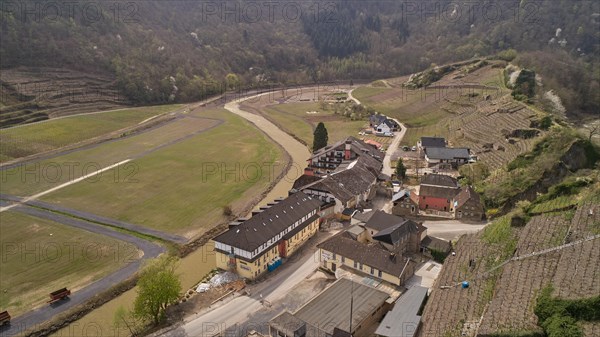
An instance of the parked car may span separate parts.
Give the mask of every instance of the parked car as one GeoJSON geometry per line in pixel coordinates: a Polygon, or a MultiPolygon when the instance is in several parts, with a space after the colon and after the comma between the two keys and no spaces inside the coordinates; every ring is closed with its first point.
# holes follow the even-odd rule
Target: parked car
{"type": "Polygon", "coordinates": [[[404,146],[402,147],[403,151],[410,151],[410,148],[408,146],[404,146]]]}
{"type": "Polygon", "coordinates": [[[414,151],[418,150],[417,149],[416,146],[412,146],[411,150],[414,151]]]}

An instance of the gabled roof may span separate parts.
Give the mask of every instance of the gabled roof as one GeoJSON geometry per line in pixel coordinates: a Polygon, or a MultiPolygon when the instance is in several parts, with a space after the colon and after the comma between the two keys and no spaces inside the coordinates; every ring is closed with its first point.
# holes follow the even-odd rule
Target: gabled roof
{"type": "Polygon", "coordinates": [[[387,228],[381,230],[373,236],[373,239],[379,241],[392,245],[396,245],[400,242],[403,237],[412,233],[417,235],[424,227],[411,220],[402,219],[405,221],[391,226],[387,228]]]}
{"type": "Polygon", "coordinates": [[[392,202],[394,202],[405,197],[410,197],[411,192],[407,189],[402,189],[404,190],[401,190],[392,196],[392,202]]]}
{"type": "Polygon", "coordinates": [[[367,222],[375,213],[375,211],[371,210],[372,211],[364,212],[357,212],[357,213],[353,215],[353,218],[363,222],[367,222]]]}
{"type": "Polygon", "coordinates": [[[377,178],[377,175],[365,164],[368,160],[359,158],[343,169],[335,172],[313,183],[303,186],[302,189],[311,189],[331,193],[337,199],[343,202],[347,202],[356,196],[368,191],[377,178]]]}
{"type": "Polygon", "coordinates": [[[431,147],[434,148],[444,148],[446,145],[445,140],[444,138],[436,137],[421,137],[421,146],[427,148],[431,147]]]}
{"type": "Polygon", "coordinates": [[[365,223],[365,227],[373,228],[378,231],[381,231],[395,226],[396,225],[401,225],[405,224],[408,220],[404,218],[395,215],[389,214],[385,212],[380,210],[376,210],[369,220],[365,223]]]}
{"type": "Polygon", "coordinates": [[[388,118],[387,117],[387,116],[379,114],[374,114],[369,117],[370,122],[373,124],[379,124],[388,118]]]}
{"type": "Polygon", "coordinates": [[[404,266],[410,260],[404,257],[398,252],[388,250],[383,244],[378,242],[372,243],[362,243],[353,239],[351,235],[344,231],[317,245],[317,247],[345,257],[395,276],[399,276],[404,266]]]}
{"type": "Polygon", "coordinates": [[[333,144],[320,149],[316,152],[311,155],[310,159],[318,158],[332,151],[344,151],[346,143],[348,142],[352,151],[359,156],[365,156],[374,158],[381,162],[383,159],[383,155],[373,146],[365,143],[365,142],[354,137],[351,136],[347,138],[339,141],[333,144]]]}
{"type": "Polygon", "coordinates": [[[458,182],[456,178],[447,175],[437,174],[426,174],[422,179],[420,184],[422,188],[424,184],[425,185],[430,185],[447,187],[451,187],[455,188],[458,187],[458,182]]]}
{"type": "Polygon", "coordinates": [[[387,337],[412,337],[419,330],[415,328],[420,324],[421,317],[418,313],[428,293],[428,289],[420,286],[413,286],[404,293],[396,302],[392,310],[387,313],[375,332],[375,335],[387,337]]]}
{"type": "Polygon", "coordinates": [[[479,204],[481,204],[481,202],[479,194],[475,192],[473,188],[469,186],[467,186],[462,188],[460,192],[456,195],[455,199],[456,203],[455,208],[458,208],[463,206],[466,202],[470,200],[474,201],[479,204]]]}
{"type": "Polygon", "coordinates": [[[302,174],[299,178],[295,180],[292,188],[298,190],[299,190],[303,187],[311,183],[313,183],[321,179],[322,178],[312,175],[302,174]]]}
{"type": "Polygon", "coordinates": [[[448,253],[451,251],[452,247],[450,242],[434,237],[428,235],[421,241],[421,246],[426,247],[426,248],[436,250],[444,253],[448,253]]]}
{"type": "Polygon", "coordinates": [[[469,149],[465,148],[443,148],[427,147],[425,151],[428,158],[431,159],[442,160],[463,159],[468,160],[470,155],[469,153],[469,149]]]}
{"type": "Polygon", "coordinates": [[[453,188],[438,186],[425,185],[421,185],[420,190],[420,196],[441,198],[444,199],[452,199],[460,192],[458,187],[453,188]]]}
{"type": "MultiPolygon", "coordinates": [[[[260,213],[253,216],[249,219],[221,234],[214,238],[214,241],[222,243],[245,250],[245,251],[252,252],[266,242],[309,213],[314,210],[318,210],[321,203],[318,199],[314,199],[301,192],[297,192],[260,213]]],[[[314,217],[319,217],[318,212],[313,218],[309,218],[305,223],[315,221],[314,217]]]]}

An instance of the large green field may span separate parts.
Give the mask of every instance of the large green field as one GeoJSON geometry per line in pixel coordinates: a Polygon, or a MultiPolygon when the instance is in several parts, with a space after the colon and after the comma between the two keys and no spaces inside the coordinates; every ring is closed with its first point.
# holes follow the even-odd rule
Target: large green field
{"type": "Polygon", "coordinates": [[[334,114],[331,108],[324,110],[319,108],[317,103],[290,103],[288,104],[273,105],[265,107],[261,110],[266,116],[277,124],[287,132],[296,136],[312,147],[313,135],[313,130],[319,122],[323,122],[328,131],[329,141],[330,144],[343,139],[349,136],[357,136],[358,132],[369,122],[363,120],[353,121],[346,117],[334,114]],[[310,114],[306,112],[314,112],[318,112],[310,114]]]}
{"type": "Polygon", "coordinates": [[[55,149],[109,133],[141,122],[148,118],[179,108],[183,105],[163,105],[157,106],[126,109],[68,117],[0,130],[0,163],[10,160],[55,149]]]}
{"type": "MultiPolygon", "coordinates": [[[[285,165],[284,152],[265,135],[243,119],[222,109],[215,109],[194,113],[197,117],[220,118],[224,123],[212,129],[147,154],[131,162],[137,171],[125,181],[115,181],[116,169],[107,171],[92,183],[85,181],[71,185],[43,197],[43,200],[168,232],[191,236],[205,230],[226,219],[222,207],[230,204],[235,212],[242,209],[262,192],[282,171],[285,165]]],[[[123,146],[116,143],[99,155],[123,152],[123,146]]]]}
{"type": "MultiPolygon", "coordinates": [[[[92,148],[73,152],[53,158],[13,168],[0,171],[0,192],[21,196],[30,196],[41,192],[124,160],[134,158],[156,149],[165,144],[175,141],[195,132],[199,132],[217,124],[216,120],[192,118],[184,118],[167,124],[153,130],[130,137],[100,144],[92,148]]],[[[111,173],[114,182],[128,181],[135,172],[136,168],[131,164],[120,166],[118,170],[105,172],[101,175],[107,179],[111,173]]],[[[77,184],[93,184],[98,178],[97,176],[83,181],[77,184]]]]}
{"type": "Polygon", "coordinates": [[[7,310],[14,316],[27,311],[38,305],[44,305],[50,292],[65,287],[73,291],[90,283],[118,269],[128,262],[138,257],[137,248],[133,245],[100,235],[70,227],[50,221],[10,211],[0,212],[0,240],[2,251],[2,258],[0,262],[0,309],[7,310]]]}

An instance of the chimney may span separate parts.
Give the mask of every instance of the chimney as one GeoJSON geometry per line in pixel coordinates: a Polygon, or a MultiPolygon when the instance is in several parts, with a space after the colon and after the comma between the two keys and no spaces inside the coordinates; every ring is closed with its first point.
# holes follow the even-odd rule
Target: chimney
{"type": "Polygon", "coordinates": [[[345,141],[345,160],[349,160],[351,156],[351,139],[350,141],[349,139],[345,141]]]}

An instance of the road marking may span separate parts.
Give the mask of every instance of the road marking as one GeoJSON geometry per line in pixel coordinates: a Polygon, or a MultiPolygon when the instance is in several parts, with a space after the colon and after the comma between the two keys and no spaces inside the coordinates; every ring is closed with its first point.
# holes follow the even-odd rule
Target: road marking
{"type": "Polygon", "coordinates": [[[120,162],[101,169],[85,175],[52,188],[29,197],[25,198],[21,201],[17,203],[7,206],[0,208],[0,212],[6,211],[23,203],[33,200],[38,199],[38,198],[63,188],[81,181],[90,177],[92,177],[105,171],[109,170],[113,168],[131,161],[131,159],[127,159],[120,162]]]}

